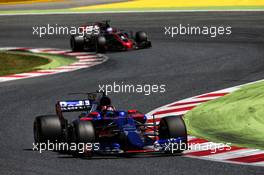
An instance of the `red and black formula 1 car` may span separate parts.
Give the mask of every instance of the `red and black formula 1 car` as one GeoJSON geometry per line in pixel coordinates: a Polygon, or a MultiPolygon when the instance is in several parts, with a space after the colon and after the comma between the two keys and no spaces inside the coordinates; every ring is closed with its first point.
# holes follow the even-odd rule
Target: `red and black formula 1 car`
{"type": "Polygon", "coordinates": [[[146,32],[140,31],[135,33],[130,31],[130,32],[111,27],[108,20],[103,22],[97,22],[91,25],[86,25],[81,27],[82,34],[72,35],[70,41],[72,51],[82,51],[84,50],[100,52],[111,51],[122,51],[134,49],[142,49],[151,47],[151,41],[149,41],[146,32]]]}
{"type": "MultiPolygon", "coordinates": [[[[110,98],[103,93],[91,93],[94,97],[89,97],[83,100],[79,100],[59,101],[56,105],[56,115],[45,115],[36,117],[34,123],[34,137],[36,145],[49,142],[56,142],[63,143],[64,146],[76,144],[78,145],[89,144],[89,148],[81,152],[90,156],[96,154],[117,154],[119,155],[123,153],[143,153],[150,152],[167,153],[171,154],[181,152],[187,148],[187,131],[183,119],[178,116],[168,116],[161,119],[159,124],[156,124],[154,115],[151,118],[151,122],[148,122],[146,115],[141,113],[136,110],[116,110],[114,106],[112,106],[110,98]],[[63,115],[64,112],[73,112],[76,111],[82,111],[77,118],[70,122],[63,115]]],[[[78,154],[80,150],[73,150],[74,155],[78,154]]]]}

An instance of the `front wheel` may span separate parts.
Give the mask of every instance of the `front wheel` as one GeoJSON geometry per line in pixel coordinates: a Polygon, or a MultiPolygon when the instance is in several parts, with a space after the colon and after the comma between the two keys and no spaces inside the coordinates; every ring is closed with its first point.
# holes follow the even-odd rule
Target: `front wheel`
{"type": "Polygon", "coordinates": [[[171,153],[180,153],[187,149],[187,132],[185,124],[183,119],[179,116],[169,116],[165,117],[160,120],[159,129],[159,138],[162,139],[171,139],[180,138],[181,140],[179,144],[174,144],[170,145],[173,146],[173,150],[172,152],[172,147],[170,147],[171,149],[164,150],[166,151],[164,152],[171,153]]]}
{"type": "Polygon", "coordinates": [[[74,133],[73,131],[74,136],[74,140],[75,142],[78,146],[78,150],[74,151],[73,155],[74,157],[87,156],[92,156],[93,146],[93,145],[95,142],[95,130],[92,122],[90,121],[84,121],[80,120],[73,123],[73,127],[74,133]],[[87,144],[89,148],[86,147],[87,144]]]}

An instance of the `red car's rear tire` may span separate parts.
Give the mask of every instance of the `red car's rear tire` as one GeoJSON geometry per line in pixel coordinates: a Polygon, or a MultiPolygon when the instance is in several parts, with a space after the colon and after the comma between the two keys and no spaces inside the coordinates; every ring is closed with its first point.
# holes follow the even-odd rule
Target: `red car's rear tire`
{"type": "Polygon", "coordinates": [[[79,51],[83,51],[84,49],[84,38],[83,36],[73,35],[72,37],[71,35],[70,43],[72,51],[76,52],[79,51]]]}
{"type": "Polygon", "coordinates": [[[138,43],[146,42],[148,38],[147,34],[145,33],[147,32],[139,31],[137,33],[136,31],[135,41],[138,43]]]}

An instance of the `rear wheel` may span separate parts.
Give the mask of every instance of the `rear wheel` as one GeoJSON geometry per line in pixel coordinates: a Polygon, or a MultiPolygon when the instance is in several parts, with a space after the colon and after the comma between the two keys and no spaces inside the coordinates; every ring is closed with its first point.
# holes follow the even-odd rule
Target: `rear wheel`
{"type": "Polygon", "coordinates": [[[62,124],[58,116],[54,115],[47,115],[45,116],[39,116],[35,118],[33,129],[34,133],[34,137],[35,143],[44,143],[48,141],[53,142],[61,141],[63,135],[62,124]]]}
{"type": "Polygon", "coordinates": [[[185,124],[182,118],[183,117],[177,116],[167,116],[169,117],[165,117],[160,120],[159,129],[159,138],[162,139],[168,139],[181,137],[182,139],[181,143],[176,145],[174,144],[170,146],[173,146],[173,152],[172,149],[172,147],[170,147],[171,149],[166,150],[165,152],[170,153],[178,153],[183,152],[186,148],[187,150],[187,132],[185,124]]]}
{"type": "Polygon", "coordinates": [[[146,42],[148,37],[146,33],[142,31],[138,31],[140,32],[136,32],[136,34],[135,38],[136,42],[140,43],[145,42],[146,42]]]}
{"type": "Polygon", "coordinates": [[[70,43],[72,51],[76,52],[77,51],[83,51],[84,49],[84,38],[83,36],[73,35],[72,37],[71,35],[70,43]]]}

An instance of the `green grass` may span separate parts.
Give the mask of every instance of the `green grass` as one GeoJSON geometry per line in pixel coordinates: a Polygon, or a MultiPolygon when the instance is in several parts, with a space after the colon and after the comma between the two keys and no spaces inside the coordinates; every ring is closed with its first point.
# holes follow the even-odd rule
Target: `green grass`
{"type": "Polygon", "coordinates": [[[54,68],[62,66],[68,65],[76,61],[76,59],[72,57],[68,57],[64,56],[49,54],[38,54],[26,52],[18,52],[8,51],[6,52],[0,52],[0,76],[14,74],[27,72],[44,69],[45,70],[54,68]]]}
{"type": "Polygon", "coordinates": [[[46,64],[47,64],[51,61],[48,59],[32,55],[25,55],[16,53],[6,52],[0,52],[0,76],[5,75],[20,73],[25,72],[29,72],[37,69],[35,68],[37,67],[46,64]]]}
{"type": "Polygon", "coordinates": [[[184,119],[186,123],[189,134],[200,137],[205,138],[211,141],[225,143],[231,143],[238,146],[255,148],[264,149],[264,82],[259,82],[254,84],[244,86],[239,90],[218,99],[202,104],[190,111],[185,115],[184,119]]]}
{"type": "Polygon", "coordinates": [[[51,54],[37,54],[42,57],[47,58],[52,61],[47,64],[36,67],[39,69],[52,69],[57,67],[66,66],[77,61],[74,57],[66,56],[57,55],[51,54]]]}

